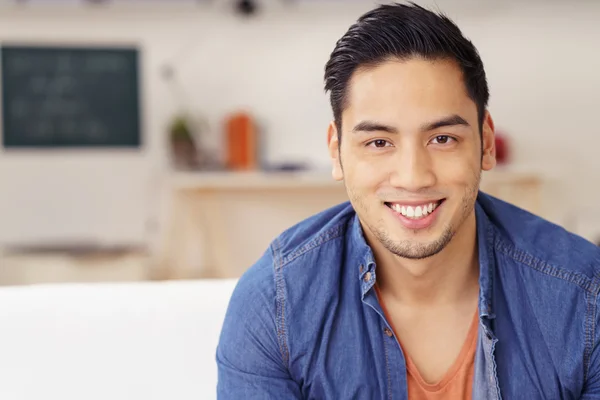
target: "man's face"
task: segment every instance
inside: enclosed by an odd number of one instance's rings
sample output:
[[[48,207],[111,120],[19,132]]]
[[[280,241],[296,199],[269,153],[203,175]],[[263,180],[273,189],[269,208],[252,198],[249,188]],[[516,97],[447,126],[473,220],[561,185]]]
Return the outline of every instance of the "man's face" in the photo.
[[[415,58],[404,61],[387,61],[376,66],[357,70],[348,84],[347,105],[342,114],[342,137],[339,149],[335,124],[329,126],[329,148],[333,163],[333,174],[336,179],[343,179],[351,202],[364,228],[367,237],[378,241],[387,249],[400,257],[418,259],[429,257],[441,251],[464,226],[464,222],[472,214],[479,186],[481,170],[489,170],[494,166],[493,123],[488,113],[485,117],[483,131],[483,147],[480,137],[476,104],[468,97],[461,70],[454,62],[446,60],[430,61]]]

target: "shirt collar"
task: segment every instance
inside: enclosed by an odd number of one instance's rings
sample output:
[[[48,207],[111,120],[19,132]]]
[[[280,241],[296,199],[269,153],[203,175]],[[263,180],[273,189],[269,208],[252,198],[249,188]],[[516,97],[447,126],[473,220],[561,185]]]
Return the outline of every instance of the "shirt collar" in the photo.
[[[479,283],[480,287],[479,292],[479,309],[480,317],[496,318],[492,308],[493,280],[494,272],[496,267],[493,248],[494,238],[494,230],[492,224],[481,205],[478,197],[475,207],[478,253],[480,270]],[[357,214],[355,214],[351,221],[350,232],[350,242],[353,255],[350,260],[355,260],[356,265],[352,266],[356,270],[361,287],[361,297],[363,298],[376,282],[376,266],[373,252],[366,242],[362,228]]]
[[[495,318],[495,314],[492,307],[493,285],[493,278],[495,275],[496,264],[494,254],[494,246],[495,236],[492,222],[489,219],[480,203],[481,192],[475,205],[477,231],[478,254],[480,270],[479,283],[479,309],[480,317]]]

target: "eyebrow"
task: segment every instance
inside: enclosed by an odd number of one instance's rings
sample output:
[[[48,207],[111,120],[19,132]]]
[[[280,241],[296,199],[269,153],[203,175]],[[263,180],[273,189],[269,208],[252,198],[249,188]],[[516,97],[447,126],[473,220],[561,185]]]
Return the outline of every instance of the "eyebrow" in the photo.
[[[363,132],[384,132],[396,134],[399,133],[397,129],[391,126],[376,122],[372,121],[362,121],[356,125],[352,130],[354,133]]]
[[[422,131],[428,131],[437,129],[442,127],[453,126],[465,126],[469,127],[470,125],[465,119],[456,114],[422,125],[421,128]]]
[[[448,126],[470,126],[470,124],[463,118],[456,114],[423,124],[420,129],[422,131],[429,131]],[[366,121],[362,121],[355,126],[351,131],[355,133],[362,132],[385,132],[394,134],[398,134],[398,129],[392,126],[377,122],[368,120]]]

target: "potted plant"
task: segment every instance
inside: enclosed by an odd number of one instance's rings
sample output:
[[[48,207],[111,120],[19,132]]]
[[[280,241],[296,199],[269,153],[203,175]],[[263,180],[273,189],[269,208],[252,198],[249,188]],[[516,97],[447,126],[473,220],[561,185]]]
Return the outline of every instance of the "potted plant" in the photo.
[[[175,166],[178,168],[189,168],[194,167],[197,163],[197,150],[190,120],[186,115],[177,115],[172,121],[169,129],[171,150]]]

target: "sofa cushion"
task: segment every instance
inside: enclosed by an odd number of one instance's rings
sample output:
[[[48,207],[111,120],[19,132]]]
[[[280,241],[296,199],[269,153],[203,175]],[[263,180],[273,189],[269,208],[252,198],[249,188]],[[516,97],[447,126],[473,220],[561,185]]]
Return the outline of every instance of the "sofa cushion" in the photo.
[[[116,284],[57,284],[1,288],[0,295],[0,399],[23,400],[55,399],[68,400],[116,400],[215,399],[217,375],[215,360],[216,345],[229,298],[235,285],[235,280],[199,280]]]

